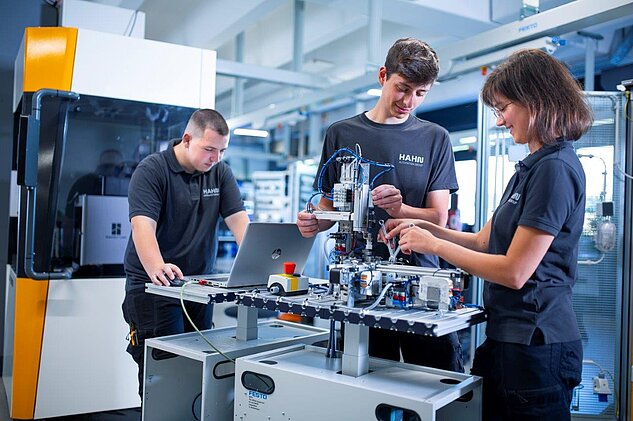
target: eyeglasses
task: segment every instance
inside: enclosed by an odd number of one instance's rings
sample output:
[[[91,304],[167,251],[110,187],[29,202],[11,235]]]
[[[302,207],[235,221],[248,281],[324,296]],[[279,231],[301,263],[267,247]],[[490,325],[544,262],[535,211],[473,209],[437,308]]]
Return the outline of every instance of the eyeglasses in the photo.
[[[509,105],[513,103],[514,102],[507,102],[503,107],[497,108],[493,108],[492,111],[496,119],[504,119],[503,113],[504,113]]]

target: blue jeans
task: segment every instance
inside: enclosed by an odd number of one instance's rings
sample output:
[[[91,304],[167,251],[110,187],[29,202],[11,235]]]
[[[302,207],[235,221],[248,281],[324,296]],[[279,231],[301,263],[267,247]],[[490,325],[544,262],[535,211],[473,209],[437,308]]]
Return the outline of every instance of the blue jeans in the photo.
[[[500,342],[488,339],[476,350],[471,374],[483,377],[483,420],[490,421],[510,420],[515,421],[557,421],[570,420],[570,406],[573,388],[581,383],[582,359],[582,345],[581,340],[561,343],[537,345],[524,345]]]
[[[126,291],[126,295],[122,307],[124,318],[131,328],[136,331],[137,339],[134,345],[130,342],[127,347],[127,351],[138,365],[139,394],[142,401],[142,395],[144,375],[144,339],[194,331],[194,329],[186,319],[179,300],[174,298],[163,297],[145,292],[144,288],[139,288]],[[197,303],[185,302],[187,312],[198,329],[202,330],[211,328],[213,304],[206,305]],[[154,349],[151,356],[156,359],[162,359],[176,356],[166,352]]]

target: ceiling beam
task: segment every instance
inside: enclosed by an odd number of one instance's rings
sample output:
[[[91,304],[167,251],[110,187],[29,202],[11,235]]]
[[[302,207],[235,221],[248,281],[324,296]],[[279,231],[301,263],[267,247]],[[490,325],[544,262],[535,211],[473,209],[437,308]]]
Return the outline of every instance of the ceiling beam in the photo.
[[[225,8],[227,4],[233,4],[239,18],[227,23],[222,26],[221,30],[216,30],[207,48],[212,49],[216,49],[235,38],[238,33],[246,31],[251,27],[262,20],[262,18],[281,7],[287,5],[287,0],[264,0],[244,13],[243,0],[232,2],[221,2]],[[209,21],[205,19],[205,27],[208,32]]]
[[[506,47],[517,46],[525,42],[549,35],[557,35],[579,30],[627,15],[633,14],[633,1],[615,0],[603,0],[599,2],[592,0],[578,0],[527,18],[521,21],[507,24],[437,50],[441,62],[456,60],[463,60],[481,55]],[[266,107],[228,120],[230,128],[261,125],[268,118],[319,103],[325,100],[341,97],[378,84],[374,72],[332,86],[323,90],[279,103],[274,108]],[[440,75],[446,75],[450,66],[444,63]]]
[[[541,13],[530,16],[520,21],[513,22],[476,35],[459,42],[451,44],[443,48],[436,49],[441,63],[440,77],[447,75],[450,71],[452,63],[492,52],[500,48],[509,47],[546,36],[555,36],[589,27],[624,16],[633,14],[633,1],[629,0],[577,0]]]
[[[622,28],[622,38],[619,42],[611,55],[610,59],[610,63],[615,66],[615,65],[619,65],[622,61],[629,53],[633,47],[633,27]]]
[[[262,127],[268,118],[302,108],[308,105],[318,103],[321,101],[336,97],[353,92],[368,86],[377,85],[378,83],[377,75],[372,72],[355,79],[337,84],[314,93],[305,96],[292,99],[278,104],[273,108],[268,107],[227,120],[228,125],[231,129],[250,125],[254,127]]]
[[[221,59],[217,59],[217,67],[216,71],[217,75],[232,77],[246,78],[250,80],[255,80],[314,89],[320,88],[324,88],[330,85],[327,78],[316,75],[275,68],[260,66]]]
[[[170,0],[170,4],[163,5],[164,0],[156,3],[152,0],[144,3],[144,8],[153,25],[155,38],[167,42],[190,45],[196,47],[215,50],[224,44],[232,40],[240,33],[245,31],[278,8],[287,4],[287,0],[255,0],[221,1],[195,0],[190,10],[185,14],[174,9],[173,13],[179,13],[180,24],[175,25],[169,20],[170,16],[161,17],[165,13],[163,8],[185,7]]]
[[[316,38],[306,40],[304,48],[304,55],[308,54],[341,38],[359,30],[368,25],[368,20],[366,16],[360,16],[345,24],[344,26],[320,35]],[[323,87],[328,84],[322,84],[325,79],[319,76],[314,76],[315,78],[312,82],[306,81],[299,83],[294,82],[286,84],[311,88],[318,87]],[[292,57],[289,53],[287,57],[277,68],[266,67],[260,66],[261,69],[269,69],[273,72],[280,74],[287,71],[279,68],[288,65],[292,62]],[[224,59],[223,64],[227,64],[225,76],[239,76],[237,68],[228,68],[230,61]],[[224,86],[224,88],[218,87],[216,93],[216,98],[222,96],[232,89],[232,86]],[[250,69],[242,69],[241,72],[246,76]],[[276,83],[285,83],[275,80],[270,80]],[[257,77],[253,77],[253,79],[264,80]],[[257,68],[257,66],[248,65],[250,67]],[[232,75],[231,72],[237,72]],[[312,87],[309,83],[313,83]],[[258,73],[256,69],[255,73]]]
[[[472,34],[486,31],[499,25],[489,21],[489,13],[484,13],[489,6],[488,1],[472,0],[465,2],[443,2],[450,6],[446,8],[432,7],[429,2],[424,3],[408,0],[390,0],[384,2],[383,13],[383,20],[403,26],[408,26],[414,28],[422,26],[426,35],[424,41],[428,42],[430,37],[449,37],[454,40],[467,38]],[[463,9],[464,13],[460,13],[454,8]],[[481,10],[479,18],[475,15]]]

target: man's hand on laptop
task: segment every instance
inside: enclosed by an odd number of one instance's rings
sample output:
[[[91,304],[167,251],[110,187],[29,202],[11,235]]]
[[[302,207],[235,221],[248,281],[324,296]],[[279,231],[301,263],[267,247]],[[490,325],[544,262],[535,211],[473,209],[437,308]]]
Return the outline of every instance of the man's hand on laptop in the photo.
[[[184,276],[182,272],[179,267],[173,264],[169,263],[164,263],[163,265],[156,268],[149,272],[147,272],[153,284],[161,286],[161,285],[170,286],[170,280],[178,279],[182,279]]]

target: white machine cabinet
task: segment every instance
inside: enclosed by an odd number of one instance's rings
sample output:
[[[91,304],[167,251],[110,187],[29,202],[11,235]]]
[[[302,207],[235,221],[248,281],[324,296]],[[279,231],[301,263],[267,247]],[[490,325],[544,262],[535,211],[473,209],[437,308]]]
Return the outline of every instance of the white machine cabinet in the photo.
[[[235,380],[235,419],[247,421],[263,420],[268,421],[316,421],[331,420],[364,421],[372,420],[389,421],[480,420],[482,378],[448,371],[372,358],[369,362],[369,373],[356,377],[341,374],[341,358],[326,358],[324,348],[298,345],[241,358],[237,360]]]
[[[234,420],[233,412],[234,382],[235,367],[233,363],[211,348],[197,332],[193,332],[146,340],[143,404],[143,421],[227,420]],[[204,331],[205,337],[231,359],[300,343],[314,343],[327,339],[328,332],[323,329],[276,320],[259,322],[255,331],[255,339],[239,340],[238,326]]]

